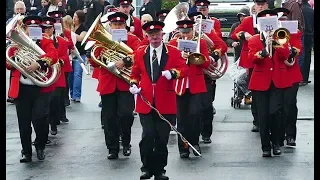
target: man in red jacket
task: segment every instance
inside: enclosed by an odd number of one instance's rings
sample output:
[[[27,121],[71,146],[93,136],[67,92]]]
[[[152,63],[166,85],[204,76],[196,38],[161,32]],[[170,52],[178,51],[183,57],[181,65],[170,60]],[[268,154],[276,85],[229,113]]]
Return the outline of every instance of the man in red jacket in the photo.
[[[49,107],[49,99],[50,93],[54,90],[54,86],[43,87],[43,88],[36,85],[28,78],[23,75],[6,60],[6,68],[12,71],[12,77],[9,90],[9,95],[16,99],[15,103],[19,127],[21,143],[22,145],[22,157],[20,160],[21,163],[32,161],[32,147],[31,136],[32,132],[31,121],[32,123],[36,134],[35,145],[38,160],[45,160],[45,154],[44,150],[48,136],[48,120],[47,122]],[[49,77],[51,74],[51,66],[57,62],[58,54],[54,46],[52,39],[45,34],[42,34],[42,40],[37,40],[37,45],[46,53],[38,58],[40,59],[31,63],[32,64],[26,68],[29,73],[36,71],[36,70],[45,71],[49,68]],[[42,20],[39,16],[28,16],[23,19],[23,22],[26,27],[25,31],[28,36],[29,33],[29,27],[37,27],[41,24]],[[16,54],[16,48],[11,48],[8,55],[12,60]]]
[[[119,7],[119,12],[121,12],[127,15],[128,16],[128,20],[127,18],[126,23],[127,27],[129,27],[129,31],[135,35],[141,40],[143,40],[143,34],[142,30],[141,23],[140,19],[135,17],[130,14],[130,9],[131,11],[132,5],[131,7],[132,0],[120,0]]]
[[[303,80],[298,61],[298,57],[302,52],[302,41],[301,43],[302,32],[297,29],[297,33],[291,33],[290,36],[291,53],[289,58],[287,62],[291,63],[287,63],[287,69],[290,78],[292,82],[292,87],[285,89],[284,96],[284,115],[285,115],[283,127],[281,127],[282,133],[280,139],[280,145],[282,145],[285,138],[288,146],[295,146],[296,144],[295,140],[296,140],[297,129],[296,125],[298,112],[297,103],[297,94],[299,87],[299,82]],[[288,14],[291,12],[285,8],[277,8],[273,10],[278,13],[282,11],[283,15],[278,21],[288,21]]]
[[[176,118],[176,95],[174,91],[174,79],[179,79],[185,76],[188,72],[188,68],[183,59],[179,50],[171,45],[165,45],[162,41],[163,35],[162,28],[164,27],[164,23],[159,21],[151,21],[143,25],[143,30],[146,31],[150,44],[146,46],[142,46],[135,52],[133,65],[131,75],[131,84],[130,91],[133,95],[139,93],[149,101],[151,105],[157,108],[158,112],[150,108],[150,107],[138,94],[136,104],[136,112],[139,113],[141,125],[142,125],[142,138],[139,144],[141,160],[143,164],[141,168],[142,174],[139,179],[149,179],[154,175],[156,180],[166,180],[170,179],[165,174],[166,170],[164,168],[167,164],[168,154],[167,145],[170,131],[170,127],[165,121],[160,118],[158,113],[164,116],[167,120],[172,121]]]
[[[205,61],[202,65],[189,64],[190,70],[186,77],[182,79],[176,80],[175,90],[177,95],[177,127],[179,132],[194,146],[197,151],[201,153],[199,143],[199,139],[201,128],[200,121],[201,123],[201,113],[203,109],[203,104],[202,98],[203,94],[208,92],[207,91],[203,72],[202,68],[208,68],[209,64],[209,54],[208,47],[204,39],[200,39],[200,53],[205,57]],[[193,26],[195,22],[191,20],[181,20],[176,22],[177,23],[180,35],[180,38],[169,41],[169,45],[178,46],[179,39],[197,41],[197,37],[193,37]],[[183,142],[178,137],[178,146],[181,158],[188,158],[190,153],[188,148],[184,147]],[[185,52],[182,52],[183,57],[187,60],[189,53]],[[196,152],[192,152],[197,156],[198,155]]]
[[[221,38],[222,38],[221,28],[221,24],[219,20],[220,19],[218,19],[214,17],[210,17],[209,14],[209,9],[210,1],[206,0],[196,0],[195,3],[195,4],[197,7],[197,11],[202,13],[206,18],[214,21],[214,25],[213,27],[216,34]]]
[[[283,97],[285,88],[288,88],[292,86],[292,80],[285,64],[285,62],[289,57],[290,53],[289,44],[288,42],[281,45],[274,41],[272,43],[272,55],[265,49],[269,49],[266,45],[266,38],[267,34],[264,32],[251,37],[248,42],[249,51],[248,56],[248,60],[252,61],[254,65],[252,76],[249,83],[249,90],[251,90],[256,100],[256,104],[258,115],[258,119],[260,126],[260,134],[263,154],[261,155],[264,157],[271,157],[271,149],[273,149],[273,155],[281,155],[279,143],[280,133],[280,127],[283,117]],[[266,10],[259,13],[256,17],[277,16],[276,12],[270,10]]]
[[[211,143],[211,139],[210,138],[212,134],[212,122],[214,117],[215,111],[213,104],[212,104],[215,98],[216,84],[216,80],[212,80],[212,78],[205,74],[204,76],[207,89],[207,93],[204,93],[203,100],[204,108],[201,119],[202,120],[201,131],[202,138],[205,144],[206,143]],[[220,57],[226,53],[228,48],[226,44],[217,34],[214,29],[209,33],[205,33],[208,37],[213,42],[213,46],[209,47],[212,51],[212,54],[210,54],[212,62],[211,63],[217,62],[220,58]],[[196,13],[191,13],[188,15],[191,20],[195,20],[195,16],[202,15],[205,20],[205,18],[201,12],[194,12]]]
[[[248,59],[248,39],[253,36],[253,35],[258,33],[258,31],[256,27],[255,28],[256,23],[253,16],[249,16],[245,18],[244,18],[240,25],[236,28],[234,30],[231,34],[231,38],[236,41],[243,40],[243,44],[240,56],[239,65],[240,66],[249,70],[249,82],[250,80],[253,68],[254,67],[253,62]],[[250,97],[246,97],[245,100],[245,104],[249,104],[251,103],[251,109],[253,117],[253,127],[251,131],[254,132],[259,132],[259,123],[257,120],[257,112],[255,104],[254,98],[252,95],[250,103]],[[254,6],[257,14],[262,11],[268,9],[268,5],[267,0],[254,0],[255,4]]]
[[[133,122],[134,118],[132,113],[134,109],[134,99],[133,95],[129,91],[129,84],[122,79],[113,74],[106,69],[101,68],[97,90],[99,92],[102,99],[103,123],[104,127],[105,139],[106,144],[109,151],[108,159],[117,159],[119,151],[119,136],[120,134],[119,129],[121,129],[122,136],[123,152],[123,156],[130,156],[131,152],[131,147],[130,143],[131,139],[131,129]],[[108,16],[108,19],[112,30],[117,29],[125,29],[126,25],[125,23],[128,18],[126,14],[120,12],[116,12]],[[140,44],[138,37],[128,32],[128,37],[125,43],[130,48],[134,51],[139,48]],[[119,60],[114,63],[118,69],[127,68],[132,65],[132,58],[124,58],[123,60]],[[106,62],[108,57],[103,57],[102,54],[104,50],[103,48],[98,48],[94,53],[96,57],[100,57],[102,61]],[[91,59],[89,59],[93,67],[99,66]]]

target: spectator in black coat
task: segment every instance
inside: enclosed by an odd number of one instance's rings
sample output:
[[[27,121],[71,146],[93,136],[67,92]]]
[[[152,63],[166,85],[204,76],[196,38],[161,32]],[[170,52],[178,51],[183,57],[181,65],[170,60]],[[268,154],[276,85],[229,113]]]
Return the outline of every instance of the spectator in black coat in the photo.
[[[23,1],[25,4],[28,16],[29,15],[39,15],[37,14],[41,11],[42,7],[41,4],[41,0],[23,0]]]
[[[239,25],[245,17],[250,16],[250,12],[249,7],[245,7],[241,9],[237,15],[239,21],[235,23],[232,25],[228,39],[226,41],[227,45],[234,48],[234,62],[236,62],[240,56],[241,51],[243,43],[243,42],[241,39],[240,42],[232,40],[230,36],[231,36],[231,34],[238,25],[239,27]]]
[[[96,18],[99,14],[104,12],[105,1],[103,0],[91,0],[87,5],[86,16],[86,20],[85,25],[86,27],[90,27]],[[105,3],[108,5],[109,5],[109,3]]]
[[[83,1],[81,0],[68,0],[67,2],[66,9],[67,13],[66,14],[71,16],[72,18],[76,10],[82,10],[84,5]]]
[[[139,12],[140,18],[141,20],[142,15],[146,14],[150,14],[152,18],[152,19],[156,19],[156,14],[155,5],[153,1],[151,0],[143,0],[143,5],[141,7]]]
[[[299,58],[299,63],[301,71],[303,77],[303,81],[299,84],[302,85],[306,85],[312,82],[309,79],[310,68],[311,60],[312,47],[314,31],[314,8],[313,10],[307,0],[302,0],[302,11],[304,19],[304,31],[302,40],[303,46],[302,50],[303,50],[302,54]]]
[[[13,0],[6,0],[6,21],[9,21],[7,20],[13,17],[13,13],[14,5]]]

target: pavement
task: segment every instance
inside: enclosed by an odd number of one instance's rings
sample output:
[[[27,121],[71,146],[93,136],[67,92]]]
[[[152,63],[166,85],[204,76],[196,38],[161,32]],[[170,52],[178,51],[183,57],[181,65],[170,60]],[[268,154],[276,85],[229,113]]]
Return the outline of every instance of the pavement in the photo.
[[[171,133],[168,146],[169,155],[167,168],[167,174],[171,180],[271,180],[309,180],[314,179],[314,120],[297,120],[297,144],[296,148],[282,147],[283,155],[270,158],[261,158],[262,153],[259,133],[250,132],[252,125],[252,118],[250,106],[242,105],[240,109],[235,109],[230,106],[230,99],[233,94],[233,81],[226,75],[217,81],[216,98],[214,103],[217,113],[214,118],[213,125],[212,144],[200,144],[203,157],[194,157],[191,152],[189,159],[180,159],[177,146],[177,135]],[[83,86],[81,103],[72,103],[67,109],[67,116],[71,122],[58,126],[58,132],[56,136],[49,135],[52,145],[46,147],[46,159],[42,161],[37,160],[35,150],[33,154],[33,162],[27,164],[19,163],[21,147],[15,108],[12,104],[6,104],[6,179],[12,180],[139,180],[141,164],[138,145],[141,137],[141,126],[137,116],[132,127],[132,153],[130,157],[124,157],[120,152],[118,160],[107,160],[108,151],[105,145],[104,134],[100,124],[100,109],[98,105],[100,98],[96,91],[97,81],[89,76],[83,74]],[[314,75],[312,70],[309,77],[312,83],[306,86],[300,87],[298,94],[298,102],[299,116],[314,117]],[[7,77],[7,89],[9,82],[9,71]],[[31,137],[35,138],[34,131]],[[234,60],[230,57],[230,63]]]

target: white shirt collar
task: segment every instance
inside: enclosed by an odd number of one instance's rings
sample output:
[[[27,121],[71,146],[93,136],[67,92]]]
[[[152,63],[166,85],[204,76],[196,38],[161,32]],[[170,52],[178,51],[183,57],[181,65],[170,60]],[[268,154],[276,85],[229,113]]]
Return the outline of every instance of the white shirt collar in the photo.
[[[163,43],[161,43],[161,45],[159,47],[155,48],[152,47],[150,44],[150,52],[153,53],[154,48],[155,49],[157,53],[158,56],[158,53],[162,53]]]

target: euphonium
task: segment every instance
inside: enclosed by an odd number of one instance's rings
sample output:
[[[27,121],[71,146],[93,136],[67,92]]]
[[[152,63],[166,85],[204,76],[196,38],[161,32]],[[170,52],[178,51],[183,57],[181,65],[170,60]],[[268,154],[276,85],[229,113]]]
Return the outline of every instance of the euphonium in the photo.
[[[6,51],[6,58],[10,65],[17,69],[19,71],[25,76],[31,80],[34,84],[40,87],[47,87],[53,84],[59,78],[60,74],[60,64],[58,63],[54,64],[45,71],[39,70],[29,73],[26,69],[27,66],[31,65],[31,62],[35,62],[35,61],[40,59],[40,56],[46,53],[34,42],[33,42],[31,38],[24,33],[20,27],[16,27],[16,23],[13,23],[11,28],[7,26],[7,28],[11,29],[9,34],[7,37],[10,41],[14,43],[7,46]],[[10,58],[8,52],[13,47],[18,49],[15,52],[14,59]],[[50,77],[47,77],[49,72],[49,68],[53,69]]]
[[[118,71],[115,67],[115,62],[119,61],[129,56],[132,58],[133,50],[123,42],[117,42],[112,40],[112,35],[105,29],[100,21],[101,13],[100,13],[94,22],[91,26],[83,40],[82,43],[83,44],[88,41],[94,42],[93,46],[91,50],[91,57],[93,61],[102,67],[108,70],[112,73],[119,77],[119,72],[121,73],[122,77],[126,80],[130,81],[131,68],[124,68]],[[103,49],[101,52],[100,57],[95,57],[95,51],[99,48]]]

